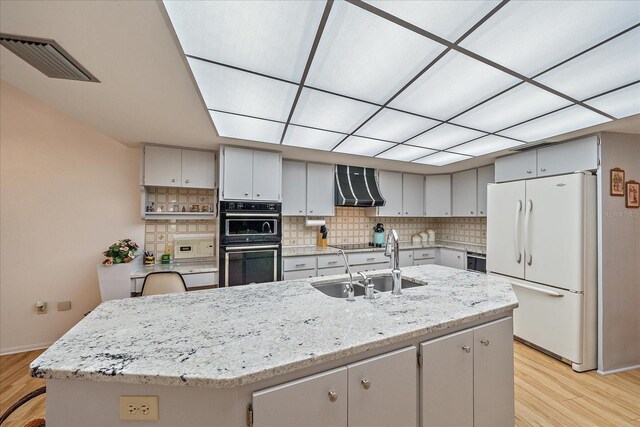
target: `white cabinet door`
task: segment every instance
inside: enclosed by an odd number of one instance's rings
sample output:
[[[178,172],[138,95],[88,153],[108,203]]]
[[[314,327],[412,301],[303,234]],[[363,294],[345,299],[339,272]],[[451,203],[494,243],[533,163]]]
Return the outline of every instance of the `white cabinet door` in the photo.
[[[307,185],[306,164],[303,162],[284,160],[282,174],[282,215],[287,216],[302,216],[306,215],[306,205]]]
[[[181,166],[182,170],[182,187],[197,188],[215,188],[215,153],[211,152],[190,150],[182,150]]]
[[[347,367],[342,367],[337,369],[315,375],[273,387],[253,393],[252,403],[253,407],[253,426],[258,427],[285,427],[289,426],[293,427],[306,426],[310,427],[347,426]]]
[[[417,377],[416,348],[412,346],[359,362],[348,365],[348,427],[391,426],[406,426],[415,427],[417,423]]]
[[[311,269],[309,270],[305,270],[283,271],[283,280],[292,280],[312,278],[317,277],[316,269]]]
[[[403,174],[402,190],[403,208],[403,216],[421,217],[424,216],[424,178],[422,175],[408,174]]]
[[[379,188],[382,196],[386,201],[385,205],[378,208],[378,216],[402,216],[402,173],[397,172],[379,171]]]
[[[180,187],[182,172],[181,149],[153,146],[144,146],[144,185],[151,186]]]
[[[555,144],[551,146],[537,149],[537,177],[571,173],[576,171],[595,170],[598,166],[598,149],[597,145],[598,137],[594,135],[589,137],[561,144]]]
[[[253,153],[253,200],[260,200],[277,201],[281,199],[281,187],[282,163],[281,154],[277,152],[270,152],[255,150]]]
[[[470,216],[476,216],[477,208],[477,169],[473,169],[452,174],[452,208],[453,216],[459,217]]]
[[[489,165],[484,167],[478,168],[477,173],[477,216],[487,216],[487,185],[490,183],[494,183],[495,179],[495,170],[494,165]]]
[[[307,215],[312,216],[334,216],[334,211],[335,200],[334,191],[334,166],[326,164],[307,163],[307,169],[306,192]]]
[[[474,361],[474,404],[474,427],[505,427],[514,425],[514,378],[513,355],[513,331],[512,318],[510,317],[474,329],[473,355]]]
[[[224,200],[248,200],[252,199],[253,165],[253,150],[235,147],[224,147],[223,158],[223,180],[222,178],[223,191],[222,195]]]
[[[448,175],[431,175],[425,177],[425,215],[429,217],[451,217],[451,175],[447,174]]]
[[[463,251],[445,248],[439,248],[439,257],[440,261],[439,264],[445,266],[453,268],[462,269],[466,269],[466,253]]]
[[[473,331],[464,331],[426,342],[420,345],[420,352],[422,356],[421,383],[421,426],[426,427],[443,427],[447,426],[456,427],[473,426],[474,391],[473,376]]]
[[[400,268],[411,266],[413,266],[413,251],[411,250],[404,250],[399,252],[399,264]]]
[[[509,156],[498,158],[495,162],[495,178],[496,182],[500,182],[518,180],[532,178],[536,177],[537,163],[537,153],[535,149]]]

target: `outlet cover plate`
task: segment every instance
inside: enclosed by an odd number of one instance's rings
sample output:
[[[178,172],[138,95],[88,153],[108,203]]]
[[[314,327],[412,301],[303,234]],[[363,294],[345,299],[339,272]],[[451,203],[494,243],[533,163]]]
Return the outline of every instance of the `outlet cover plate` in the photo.
[[[158,396],[120,396],[120,405],[119,409],[120,413],[120,420],[140,420],[155,421],[159,420],[159,401]]]

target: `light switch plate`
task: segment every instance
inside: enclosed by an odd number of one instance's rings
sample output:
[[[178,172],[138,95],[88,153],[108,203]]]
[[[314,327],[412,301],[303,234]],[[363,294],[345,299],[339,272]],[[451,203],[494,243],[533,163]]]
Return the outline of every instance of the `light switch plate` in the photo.
[[[159,401],[158,396],[120,396],[120,420],[144,420],[155,421],[159,420]]]
[[[57,303],[57,310],[60,311],[67,311],[71,309],[71,301],[63,301]]]

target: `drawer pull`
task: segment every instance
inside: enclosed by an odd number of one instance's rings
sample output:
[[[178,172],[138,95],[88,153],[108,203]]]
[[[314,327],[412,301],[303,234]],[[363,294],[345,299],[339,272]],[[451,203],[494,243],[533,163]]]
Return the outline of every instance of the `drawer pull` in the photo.
[[[367,261],[374,261],[375,259],[375,257],[370,257],[372,258],[367,258]]]
[[[481,339],[481,341],[480,341],[485,347],[489,346],[490,342],[488,339]]]
[[[365,378],[361,380],[361,383],[364,389],[366,390],[370,389],[371,385],[370,381]]]
[[[296,264],[295,267],[302,267],[306,266],[306,263],[301,263],[303,264]]]
[[[471,347],[467,345],[463,345],[465,346],[462,346],[462,348],[466,353],[470,353],[471,349]]]
[[[333,402],[337,401],[338,397],[338,395],[335,391],[331,390],[330,392],[329,390],[328,396],[330,401]]]
[[[329,261],[328,264],[336,264],[339,262],[337,261]]]

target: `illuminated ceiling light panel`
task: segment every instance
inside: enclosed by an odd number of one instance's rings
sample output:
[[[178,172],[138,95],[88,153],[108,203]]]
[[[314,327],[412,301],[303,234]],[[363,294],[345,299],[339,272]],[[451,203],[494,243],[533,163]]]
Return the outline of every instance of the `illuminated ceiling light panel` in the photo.
[[[505,138],[493,135],[488,135],[488,136],[451,148],[448,151],[471,156],[479,156],[504,150],[524,144],[520,142]]]
[[[417,159],[421,157],[426,156],[435,152],[435,150],[431,150],[418,147],[409,146],[403,145],[398,145],[376,156],[377,158],[381,158],[385,159],[403,161],[411,161]]]
[[[534,79],[550,87],[577,99],[582,100],[635,81],[640,78],[640,28],[635,29],[546,73]]]
[[[308,88],[304,88],[297,103],[291,122],[296,124],[324,129],[339,132],[344,132],[348,133],[352,131],[380,108],[378,106],[323,92],[314,90]]]
[[[374,138],[397,142],[401,142],[418,133],[433,127],[440,123],[440,122],[417,116],[392,110],[385,108],[377,114],[361,128],[355,134],[359,136]]]
[[[307,85],[376,103],[384,103],[444,49],[445,47],[413,32],[346,2],[339,1],[334,3],[308,75],[306,81]]]
[[[512,76],[462,54],[451,51],[426,72],[389,104],[391,107],[432,117],[442,120],[446,120],[485,99],[521,81]]]
[[[636,114],[640,114],[640,83],[633,85],[602,96],[598,97],[586,102],[589,105],[613,116],[617,118],[622,118]]]
[[[479,128],[490,132],[494,132],[524,121],[569,105],[569,101],[537,87],[526,83],[520,85],[452,120],[453,123],[475,128]]]
[[[350,136],[334,150],[335,152],[358,155],[371,157],[385,150],[394,146],[394,144],[386,142],[365,138],[353,136]]]
[[[324,8],[324,2],[298,1],[289,2],[269,1],[167,1],[163,2],[185,53],[277,77],[298,82],[302,75]]]
[[[283,145],[293,146],[314,149],[329,151],[348,135],[343,134],[308,128],[293,125],[289,125],[283,141]]]
[[[640,21],[640,2],[620,0],[586,2],[578,1],[511,1],[463,41],[459,45],[484,57],[529,77],[545,70],[618,33]]]
[[[600,124],[611,120],[603,116],[585,108],[576,105],[534,120],[501,132],[498,134],[525,141],[531,142],[577,130]]]
[[[207,108],[286,122],[298,86],[267,78],[190,58],[189,63],[198,86],[206,104]]]
[[[494,8],[500,2],[496,1],[457,0],[459,1],[443,0],[417,1],[380,0],[366,1],[374,6],[416,26],[448,40],[454,42],[484,16]]]
[[[434,129],[406,142],[406,144],[439,150],[445,149],[482,136],[486,135],[486,133],[480,132],[465,128],[448,124],[442,124]]]
[[[275,144],[279,144],[282,133],[284,129],[284,124],[270,121],[211,111],[210,113],[219,135],[223,137],[235,138]]]
[[[449,164],[454,163],[472,158],[472,157],[462,155],[454,153],[444,152],[438,152],[438,153],[430,155],[424,158],[419,159],[414,161],[416,163],[438,166],[443,166]]]

